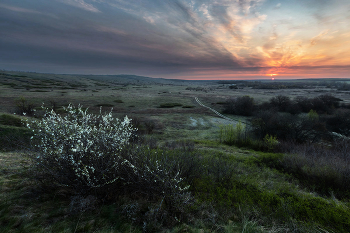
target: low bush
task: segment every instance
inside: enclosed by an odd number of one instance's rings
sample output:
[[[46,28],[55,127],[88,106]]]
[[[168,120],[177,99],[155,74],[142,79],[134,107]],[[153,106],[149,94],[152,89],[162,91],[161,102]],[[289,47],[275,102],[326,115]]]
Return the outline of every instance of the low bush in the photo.
[[[179,107],[183,105],[180,103],[163,103],[165,104],[160,104],[159,108],[168,108]]]
[[[21,97],[15,100],[16,109],[16,113],[20,115],[34,116],[35,110],[35,108],[34,104],[28,102],[24,97]]]
[[[154,133],[155,130],[159,130],[163,128],[163,125],[158,121],[154,119],[150,119],[146,117],[133,116],[131,121],[132,125],[136,127],[138,129],[135,133],[138,135],[150,134]]]
[[[350,193],[348,188],[350,184],[350,162],[348,158],[350,151],[350,140],[339,140],[334,143],[333,147],[311,144],[302,144],[302,145],[291,142],[281,142],[279,150],[287,153],[283,158],[276,163],[278,169],[291,174],[299,179],[306,187],[311,187],[320,194],[328,196],[332,194],[341,199],[349,197]]]
[[[240,122],[235,125],[237,126],[229,125],[220,126],[219,137],[219,141],[228,145],[233,145],[239,147],[244,147],[252,149],[258,151],[264,151],[268,150],[267,144],[263,142],[264,141],[258,139],[254,139],[252,136],[251,131],[246,128],[246,125]]]
[[[182,106],[182,108],[195,108],[195,106],[191,105],[186,105]]]
[[[247,137],[247,134],[246,125],[240,122],[235,125],[221,125],[220,128],[220,136],[219,141],[225,143],[229,145],[234,145],[245,144],[251,139]]]
[[[273,151],[279,143],[276,136],[274,136],[266,134],[266,135],[263,140],[266,146],[266,147],[269,151]]]
[[[334,115],[330,115],[323,117],[324,121],[326,122],[326,126],[328,130],[328,131],[337,133],[345,136],[348,137],[350,136],[350,117],[349,119],[350,114],[350,110],[348,109],[338,109],[335,113]]]

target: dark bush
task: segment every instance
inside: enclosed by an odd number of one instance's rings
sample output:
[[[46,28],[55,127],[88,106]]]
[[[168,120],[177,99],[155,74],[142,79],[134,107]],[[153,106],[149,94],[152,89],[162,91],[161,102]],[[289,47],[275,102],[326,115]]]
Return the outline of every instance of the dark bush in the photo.
[[[156,121],[157,120],[146,118],[148,117],[132,116],[131,115],[132,120],[131,121],[133,126],[138,129],[135,133],[135,134],[139,135],[150,134],[154,133],[155,130],[158,130],[162,128],[163,127],[161,123]]]
[[[294,115],[299,114],[302,112],[300,107],[296,102],[292,101],[291,104],[286,107],[286,112],[287,112]]]
[[[34,104],[28,102],[24,97],[20,97],[20,98],[15,100],[16,109],[16,113],[20,115],[22,115],[33,116],[35,112],[35,108]]]
[[[279,95],[270,99],[270,102],[271,106],[277,108],[279,112],[286,112],[287,108],[291,105],[291,99],[289,97],[281,95]]]
[[[256,109],[253,98],[249,96],[241,96],[243,97],[238,97],[234,99],[227,100],[225,104],[224,111],[224,113],[239,115],[246,116],[251,116],[255,110]]]
[[[302,112],[307,113],[312,109],[313,109],[313,105],[311,99],[308,98],[303,96],[297,96],[294,101],[296,102],[296,103],[299,107]]]
[[[334,115],[328,116],[325,117],[327,128],[330,132],[335,132],[345,136],[350,136],[350,110],[348,109],[338,109],[335,113]]]
[[[322,137],[327,135],[327,131],[324,124],[322,122],[312,119],[306,115],[300,115],[294,116],[288,113],[279,113],[272,111],[262,111],[257,114],[252,120],[252,130],[257,138],[262,139],[265,135],[269,135],[276,136],[278,140],[290,140],[302,143],[308,140],[316,141]]]
[[[325,94],[327,95],[321,95],[312,99],[312,109],[318,112],[319,113],[323,113],[332,114],[336,108],[339,108],[340,104],[339,102],[342,101],[342,100],[331,95]]]
[[[158,107],[163,108],[170,108],[182,106],[182,104],[178,103],[163,103],[165,104],[160,104],[160,106]]]

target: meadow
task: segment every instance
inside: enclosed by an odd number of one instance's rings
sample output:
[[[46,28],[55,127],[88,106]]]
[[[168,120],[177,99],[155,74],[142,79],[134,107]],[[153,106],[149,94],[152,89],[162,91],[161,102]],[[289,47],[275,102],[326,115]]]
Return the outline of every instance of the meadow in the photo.
[[[190,81],[157,79],[128,75],[104,76],[82,75],[63,75],[0,71],[0,232],[349,232],[350,222],[349,198],[350,168],[347,117],[339,118],[348,112],[350,104],[349,80],[340,80],[248,81]],[[119,176],[127,175],[128,182],[108,185],[104,188],[92,188],[79,193],[75,185],[60,187],[51,184],[36,171],[36,151],[31,144],[32,131],[24,125],[23,121],[37,122],[46,117],[41,105],[63,115],[70,104],[97,115],[111,112],[113,116],[122,119],[127,115],[131,120],[131,124],[138,129],[131,138],[131,147],[120,153],[128,161],[145,167],[144,174],[148,174],[146,168],[154,168],[158,175],[153,177],[165,181],[164,186],[130,176],[130,167],[124,167]],[[324,111],[292,113],[277,109],[271,110],[272,99],[280,96],[286,96],[292,100],[299,96],[315,102],[322,96],[333,96],[339,104]],[[287,140],[289,134],[275,129],[252,127],[262,136],[251,136],[251,125],[256,126],[254,119],[263,119],[267,112],[274,116],[308,119],[295,124],[302,130],[312,123],[316,126],[296,140]],[[236,108],[242,96],[250,96],[257,114],[249,115],[225,112],[232,102]],[[223,114],[232,120],[221,118],[212,111],[197,104],[195,96],[205,105]],[[339,133],[333,122],[344,122]],[[283,122],[279,117],[275,122]]]

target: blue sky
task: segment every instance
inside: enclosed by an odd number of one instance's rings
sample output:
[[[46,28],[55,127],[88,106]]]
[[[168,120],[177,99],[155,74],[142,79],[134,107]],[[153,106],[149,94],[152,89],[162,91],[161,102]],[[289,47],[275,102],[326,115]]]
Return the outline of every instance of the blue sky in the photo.
[[[98,74],[133,74],[156,77],[190,79],[244,79],[273,77],[286,78],[310,78],[349,77],[350,72],[350,0],[169,0],[0,0],[0,69],[57,73]]]

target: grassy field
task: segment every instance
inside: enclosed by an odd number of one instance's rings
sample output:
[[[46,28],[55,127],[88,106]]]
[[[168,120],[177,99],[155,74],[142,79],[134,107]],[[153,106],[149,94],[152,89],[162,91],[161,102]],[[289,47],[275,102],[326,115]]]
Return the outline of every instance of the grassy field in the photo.
[[[193,98],[198,97],[202,103],[220,112],[224,109],[221,103],[232,97],[248,95],[260,103],[278,95],[315,97],[321,94],[330,94],[343,100],[343,103],[350,103],[350,91],[339,91],[335,88],[319,85],[317,81],[302,89],[254,89],[248,86],[237,89],[231,89],[229,84],[213,82],[178,81],[131,76],[81,76],[10,72],[2,71],[0,75],[0,214],[0,232],[211,232],[349,232],[350,222],[350,196],[340,198],[334,193],[319,193],[315,184],[308,185],[299,177],[276,166],[287,155],[275,153],[265,153],[223,144],[219,141],[220,137],[220,125],[235,124],[237,123],[222,119],[206,108],[199,106]],[[189,189],[196,201],[188,210],[186,218],[168,225],[154,221],[152,227],[145,227],[145,222],[147,210],[131,211],[132,201],[131,197],[121,195],[106,203],[100,202],[92,197],[81,197],[71,196],[68,189],[45,190],[31,178],[31,161],[28,157],[31,132],[21,124],[21,119],[28,117],[19,115],[21,103],[34,109],[33,116],[40,118],[44,113],[40,105],[55,109],[59,114],[63,112],[63,107],[71,103],[75,105],[81,104],[92,113],[99,113],[101,105],[102,112],[109,112],[113,107],[113,116],[118,117],[129,116],[146,140],[152,141],[154,147],[168,152],[170,156],[186,154],[196,162],[189,171]],[[138,203],[145,209],[161,205],[161,200],[154,200],[150,203],[138,196]],[[77,198],[81,198],[88,204],[78,212],[76,206]],[[247,117],[235,116],[228,116],[243,122]],[[184,162],[191,161],[187,157],[179,156]]]

